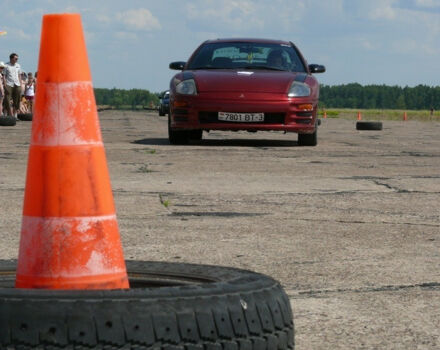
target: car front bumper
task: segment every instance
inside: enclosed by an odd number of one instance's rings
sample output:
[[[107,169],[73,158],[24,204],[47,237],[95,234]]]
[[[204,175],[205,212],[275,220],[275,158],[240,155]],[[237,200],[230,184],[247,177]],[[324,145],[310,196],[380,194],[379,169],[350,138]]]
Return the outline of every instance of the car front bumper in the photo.
[[[196,96],[188,96],[176,95],[171,99],[170,108],[170,126],[174,129],[232,130],[247,130],[251,131],[266,130],[274,130],[301,133],[314,133],[316,126],[317,101],[307,98],[289,98],[283,95],[277,94],[245,93],[247,94],[232,93],[222,93],[220,98],[217,93],[202,93]],[[218,112],[239,113],[264,113],[265,117],[263,122],[227,122],[218,120]]]

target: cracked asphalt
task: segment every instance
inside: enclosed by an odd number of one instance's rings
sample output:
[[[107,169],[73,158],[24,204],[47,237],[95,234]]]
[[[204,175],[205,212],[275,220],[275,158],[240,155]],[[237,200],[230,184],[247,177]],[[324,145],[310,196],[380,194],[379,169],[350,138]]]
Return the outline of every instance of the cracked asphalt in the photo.
[[[356,131],[354,120],[325,119],[319,130],[318,147],[297,147],[296,134],[231,132],[206,132],[202,143],[185,146],[170,146],[167,140],[167,120],[152,112],[103,111],[100,117],[125,255],[127,259],[178,261],[233,266],[266,273],[281,281],[291,299],[295,319],[296,349],[440,349],[440,122],[385,121],[383,131]],[[17,256],[31,122],[18,122],[17,127],[0,127],[0,259],[13,258]]]

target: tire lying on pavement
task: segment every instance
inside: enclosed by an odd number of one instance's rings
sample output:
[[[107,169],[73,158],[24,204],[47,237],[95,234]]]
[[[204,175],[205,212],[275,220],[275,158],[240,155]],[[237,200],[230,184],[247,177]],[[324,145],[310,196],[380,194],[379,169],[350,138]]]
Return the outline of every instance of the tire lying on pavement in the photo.
[[[24,121],[32,121],[33,117],[33,114],[31,113],[21,113],[23,114],[18,114],[17,116],[19,120]]]
[[[37,347],[55,349],[69,347],[85,349],[130,348],[142,349],[148,347],[181,350],[226,350],[257,349],[278,350],[294,348],[294,329],[292,312],[288,298],[278,282],[267,276],[249,271],[225,267],[161,262],[126,261],[131,290],[69,290],[13,289],[16,261],[0,261],[0,348],[25,349]]]
[[[15,117],[11,116],[0,116],[0,126],[14,126],[16,125],[16,121]]]
[[[382,130],[383,127],[382,122],[361,121],[360,121],[359,120],[356,124],[356,130]]]

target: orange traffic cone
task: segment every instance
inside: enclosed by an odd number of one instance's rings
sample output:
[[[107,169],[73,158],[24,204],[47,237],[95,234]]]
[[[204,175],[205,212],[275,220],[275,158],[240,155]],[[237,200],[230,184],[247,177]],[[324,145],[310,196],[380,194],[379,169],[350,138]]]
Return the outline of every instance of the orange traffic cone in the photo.
[[[323,118],[326,119],[327,117],[327,113],[324,109],[324,113]]]
[[[16,288],[77,289],[118,289],[129,288],[105,154],[100,129],[81,21],[80,14],[59,14],[43,16],[36,96],[29,153],[16,283]]]
[[[357,120],[360,120],[358,121],[362,120],[361,112],[359,110],[358,112],[357,116]]]
[[[407,112],[405,111],[403,115],[403,121],[407,121],[408,120],[407,116]]]

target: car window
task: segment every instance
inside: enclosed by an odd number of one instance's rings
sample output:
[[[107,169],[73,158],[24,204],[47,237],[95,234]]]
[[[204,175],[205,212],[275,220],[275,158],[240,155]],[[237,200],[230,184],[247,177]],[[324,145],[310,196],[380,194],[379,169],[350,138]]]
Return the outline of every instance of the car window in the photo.
[[[202,46],[193,56],[188,64],[188,69],[234,69],[245,68],[250,69],[254,68],[263,69],[270,69],[300,72],[306,72],[305,68],[295,49],[289,45],[273,44],[255,43],[231,42],[229,43],[209,43]]]

